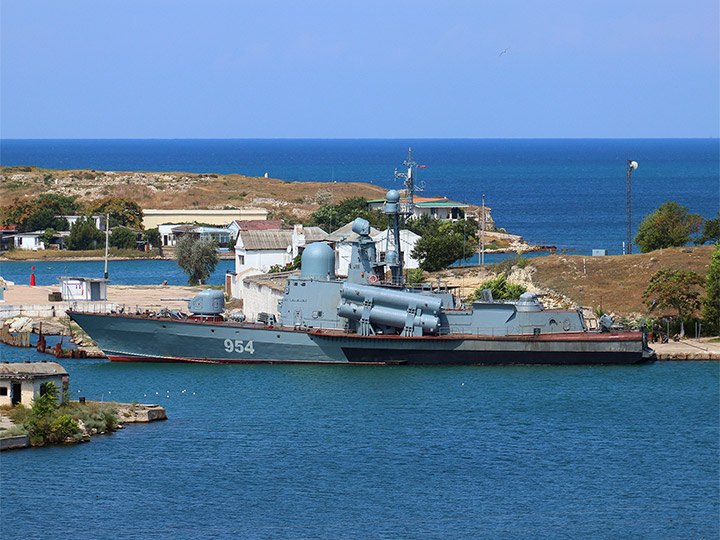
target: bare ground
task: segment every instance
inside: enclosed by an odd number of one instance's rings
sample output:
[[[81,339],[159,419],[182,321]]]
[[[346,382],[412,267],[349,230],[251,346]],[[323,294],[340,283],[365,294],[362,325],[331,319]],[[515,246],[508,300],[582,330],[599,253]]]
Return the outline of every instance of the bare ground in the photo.
[[[523,269],[516,267],[509,273],[508,280],[524,285],[530,290],[549,294],[548,300],[555,305],[567,305],[576,303],[579,299],[581,304],[592,309],[598,308],[624,316],[647,313],[647,307],[642,301],[642,294],[654,273],[665,268],[693,270],[704,276],[707,272],[713,246],[704,246],[664,249],[645,254],[621,256],[594,257],[560,254],[527,259],[527,266]],[[500,264],[453,269],[438,273],[439,277],[458,289],[462,297],[467,297],[483,282],[494,278],[506,269]],[[673,309],[653,310],[653,316],[677,314]]]

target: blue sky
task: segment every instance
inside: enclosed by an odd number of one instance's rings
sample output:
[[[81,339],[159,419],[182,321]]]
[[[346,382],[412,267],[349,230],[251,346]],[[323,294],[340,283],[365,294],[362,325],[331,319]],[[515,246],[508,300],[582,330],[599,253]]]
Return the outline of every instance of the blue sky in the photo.
[[[565,0],[542,2],[529,0],[427,1],[161,1],[157,0],[79,1],[1,0],[0,135],[4,138],[329,138],[718,137],[720,133],[718,0],[615,1]]]

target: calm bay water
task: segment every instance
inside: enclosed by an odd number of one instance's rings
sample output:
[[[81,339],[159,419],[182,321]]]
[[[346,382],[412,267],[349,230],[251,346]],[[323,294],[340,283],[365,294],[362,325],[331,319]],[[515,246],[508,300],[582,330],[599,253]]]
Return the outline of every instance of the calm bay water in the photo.
[[[321,140],[0,140],[0,153],[2,165],[35,165],[49,168],[115,170],[175,171],[261,175],[296,181],[368,181],[388,188],[400,186],[393,176],[394,168],[400,169],[411,145],[416,161],[428,167],[419,171],[419,181],[426,185],[425,195],[441,195],[460,201],[481,204],[483,193],[498,226],[525,237],[528,241],[587,252],[594,248],[608,249],[612,255],[621,253],[626,234],[626,158],[640,163],[632,178],[632,211],[633,235],[642,219],[668,199],[676,201],[707,218],[715,217],[720,208],[720,148],[717,139],[629,139],[519,140],[467,139]]]
[[[43,538],[258,538],[718,538],[718,483],[719,367],[717,363],[666,363],[628,367],[525,367],[469,368],[322,366],[253,366],[114,364],[102,361],[66,360],[72,393],[94,399],[157,402],[168,408],[168,422],[132,426],[80,446],[43,448],[3,453],[1,469],[2,537],[11,540]],[[4,360],[37,359],[37,353],[0,345]]]
[[[30,262],[0,261],[0,276],[17,284],[29,285],[33,266],[37,286],[57,285],[57,276],[73,276],[104,277],[104,261],[59,261],[34,261]],[[186,285],[188,276],[182,271],[174,260],[139,260],[121,260],[108,262],[108,272],[111,285],[161,285],[166,279],[169,285]],[[224,277],[227,270],[234,271],[234,260],[220,260],[207,284],[218,285],[224,284]]]

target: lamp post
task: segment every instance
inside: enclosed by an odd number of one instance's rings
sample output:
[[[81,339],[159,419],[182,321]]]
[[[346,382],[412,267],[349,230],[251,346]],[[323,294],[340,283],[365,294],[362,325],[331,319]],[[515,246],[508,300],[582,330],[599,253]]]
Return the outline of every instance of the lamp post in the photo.
[[[631,172],[638,168],[638,162],[627,159],[627,236],[626,253],[631,255],[632,251],[631,228]]]
[[[481,251],[480,264],[483,265],[485,264],[484,260],[485,250],[485,196],[483,193],[482,198],[482,214],[481,237]]]

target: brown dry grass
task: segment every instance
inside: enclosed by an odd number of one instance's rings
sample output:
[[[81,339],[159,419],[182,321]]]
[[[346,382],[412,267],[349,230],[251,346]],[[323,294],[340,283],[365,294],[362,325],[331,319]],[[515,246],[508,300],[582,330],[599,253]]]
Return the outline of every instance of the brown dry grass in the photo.
[[[647,313],[647,307],[642,300],[642,295],[654,273],[665,268],[691,270],[706,276],[713,246],[703,246],[667,249],[650,253],[625,256],[591,257],[587,256],[559,254],[525,259],[534,286],[543,291],[556,292],[574,302],[580,300],[583,306],[602,309],[623,316]],[[506,268],[501,264],[448,269],[437,274],[440,279],[457,288],[458,292],[464,299],[485,281],[492,279]],[[673,309],[653,310],[653,316],[678,314]]]
[[[376,185],[361,183],[295,182],[271,178],[245,176],[237,174],[224,175],[175,172],[108,172],[89,170],[56,170],[31,167],[3,167],[0,176],[0,200],[10,202],[16,198],[22,199],[35,197],[40,193],[62,193],[68,195],[77,195],[80,201],[88,201],[107,196],[128,197],[136,201],[144,208],[171,209],[239,207],[252,206],[277,207],[280,213],[286,211],[289,215],[306,216],[320,206],[318,192],[329,192],[333,198],[329,202],[339,202],[346,198],[360,196],[370,199],[385,197],[385,189]],[[291,204],[292,213],[281,204],[274,204],[273,200]],[[256,199],[268,199],[262,203],[254,202]]]
[[[573,255],[555,255],[532,259],[531,263],[536,269],[532,280],[540,286],[557,291],[576,300],[580,294],[583,305],[623,314],[632,313],[646,313],[647,307],[642,301],[642,295],[654,273],[665,268],[691,270],[705,276],[708,269],[713,246],[698,246],[686,248],[674,248],[643,254],[623,256],[593,257]],[[652,312],[656,315],[666,314],[675,316],[673,309]]]

